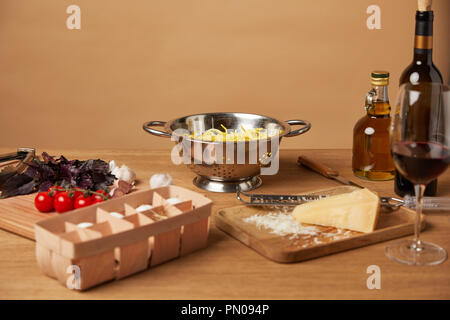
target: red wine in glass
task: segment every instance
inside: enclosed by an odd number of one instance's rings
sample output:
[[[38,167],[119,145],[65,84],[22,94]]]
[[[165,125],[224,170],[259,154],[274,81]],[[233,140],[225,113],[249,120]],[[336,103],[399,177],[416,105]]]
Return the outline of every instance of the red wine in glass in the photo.
[[[420,231],[424,225],[422,219],[422,206],[425,186],[435,179],[446,170],[450,162],[450,87],[441,83],[427,82],[420,82],[416,84],[408,83],[401,85],[397,98],[396,108],[392,118],[390,131],[392,156],[396,169],[414,185],[416,206],[416,215],[414,227],[414,238],[396,241],[386,246],[386,255],[393,260],[410,265],[435,265],[444,262],[448,256],[445,249],[437,245],[420,239]]]
[[[428,142],[400,141],[402,142],[396,142],[392,147],[392,152],[394,163],[403,176],[415,184],[427,184],[435,179],[447,169],[450,161],[450,149],[438,143]]]

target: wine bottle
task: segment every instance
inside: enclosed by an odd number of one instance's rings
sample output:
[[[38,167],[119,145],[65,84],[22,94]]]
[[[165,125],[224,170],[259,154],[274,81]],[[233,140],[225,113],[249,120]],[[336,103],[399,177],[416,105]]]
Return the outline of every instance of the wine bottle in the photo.
[[[414,45],[414,54],[412,63],[404,70],[400,78],[400,85],[407,83],[417,84],[421,82],[432,82],[443,83],[442,75],[438,69],[434,64],[432,60],[433,25],[434,14],[429,5],[421,10],[419,1],[419,9],[416,13],[415,38]],[[395,185],[395,193],[400,196],[410,195],[414,195],[414,185],[404,177],[396,170]],[[425,194],[427,196],[432,196],[436,195],[437,189],[437,180],[434,180],[426,185]]]

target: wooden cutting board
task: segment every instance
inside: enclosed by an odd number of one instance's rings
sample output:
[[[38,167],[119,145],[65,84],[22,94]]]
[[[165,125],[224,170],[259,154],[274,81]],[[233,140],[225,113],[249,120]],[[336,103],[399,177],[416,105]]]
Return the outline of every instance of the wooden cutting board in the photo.
[[[256,214],[261,215],[281,212],[276,208],[241,205],[220,210],[215,214],[215,225],[220,229],[270,260],[282,263],[293,263],[375,243],[408,235],[414,233],[415,211],[402,207],[394,211],[382,209],[375,231],[370,233],[364,233],[330,227],[314,226],[320,231],[315,235],[299,235],[296,239],[291,235],[280,236],[272,233],[263,227],[257,227],[254,223],[245,222],[244,219]],[[354,187],[343,186],[335,188],[315,191],[309,193],[332,195],[353,191]],[[424,216],[422,214],[422,230],[425,226]]]
[[[39,221],[58,214],[56,212],[46,213],[40,213],[34,206],[34,200],[36,193],[27,195],[18,196],[0,200],[0,228],[4,229],[30,239],[34,241],[34,224]]]

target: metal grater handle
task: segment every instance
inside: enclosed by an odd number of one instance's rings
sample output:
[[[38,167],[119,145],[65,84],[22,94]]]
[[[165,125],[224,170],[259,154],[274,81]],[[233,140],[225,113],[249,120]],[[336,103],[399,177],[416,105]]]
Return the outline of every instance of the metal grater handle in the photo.
[[[450,211],[450,197],[425,197],[424,196],[422,205],[424,210],[435,210]],[[412,196],[406,195],[404,199],[405,204],[408,208],[415,209],[416,203],[416,198]]]
[[[322,195],[282,195],[260,194],[248,194],[237,189],[236,194],[238,199],[242,202],[249,205],[280,205],[293,206],[301,204],[306,202],[323,199],[328,196]],[[243,196],[248,198],[248,200],[243,198]]]
[[[0,155],[0,163],[14,160],[22,160],[26,159],[29,154],[32,154],[34,157],[35,151],[33,148],[18,148],[18,149],[16,152]]]

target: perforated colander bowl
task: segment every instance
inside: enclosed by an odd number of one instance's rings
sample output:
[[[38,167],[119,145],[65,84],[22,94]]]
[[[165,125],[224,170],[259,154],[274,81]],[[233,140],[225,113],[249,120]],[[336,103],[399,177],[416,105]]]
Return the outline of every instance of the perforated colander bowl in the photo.
[[[245,113],[228,113],[210,113],[189,115],[166,122],[162,121],[151,121],[144,123],[143,129],[149,133],[156,136],[170,138],[179,146],[180,156],[184,157],[182,161],[197,175],[193,181],[196,186],[213,192],[235,192],[238,187],[243,191],[255,189],[262,184],[260,176],[262,167],[269,167],[271,159],[277,155],[278,147],[282,137],[292,137],[305,133],[312,127],[308,121],[296,120],[281,121],[267,116]],[[213,128],[223,131],[223,127],[233,130],[264,128],[269,132],[280,132],[275,142],[272,138],[255,141],[232,141],[225,143],[216,141],[197,140],[188,136],[192,133],[201,133]],[[292,125],[301,125],[300,129],[292,130]],[[152,127],[164,127],[164,130],[157,130]]]

